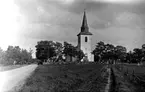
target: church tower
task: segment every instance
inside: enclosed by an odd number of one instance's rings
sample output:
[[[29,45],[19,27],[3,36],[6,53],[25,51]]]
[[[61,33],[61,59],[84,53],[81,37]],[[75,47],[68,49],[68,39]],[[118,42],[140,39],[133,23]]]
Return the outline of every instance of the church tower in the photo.
[[[92,53],[91,55],[92,50],[91,46],[92,36],[93,35],[90,31],[89,33],[89,28],[87,22],[86,12],[84,10],[84,14],[81,28],[81,32],[77,35],[78,37],[78,48],[82,50],[87,58],[88,58],[89,61],[94,61],[94,57]]]

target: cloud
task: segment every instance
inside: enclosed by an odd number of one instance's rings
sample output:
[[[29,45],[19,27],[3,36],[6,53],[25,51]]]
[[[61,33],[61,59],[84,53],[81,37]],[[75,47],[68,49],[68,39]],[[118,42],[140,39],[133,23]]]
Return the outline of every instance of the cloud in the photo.
[[[144,21],[142,17],[141,19],[141,16],[135,13],[128,12],[125,12],[117,14],[115,19],[114,20],[114,25],[119,26],[133,27],[131,28],[135,27],[139,27],[143,26],[145,21]]]
[[[111,3],[120,3],[127,4],[134,3],[132,4],[136,3],[140,3],[144,1],[142,0],[92,0],[94,1],[98,1]]]
[[[89,28],[92,33],[94,34],[93,37],[93,45],[97,42],[102,40],[106,42],[110,42],[114,44],[121,44],[126,46],[129,48],[133,48],[133,47],[141,45],[143,43],[144,29],[141,27],[144,27],[145,21],[145,14],[144,10],[145,8],[145,4],[143,3],[133,4],[111,3],[107,2],[103,2],[92,0],[73,0],[69,2],[68,0],[15,0],[16,3],[19,8],[21,15],[22,16],[19,16],[20,25],[19,38],[23,39],[17,42],[21,44],[22,44],[22,40],[26,41],[29,40],[33,41],[33,44],[40,40],[50,40],[63,41],[65,40],[70,42],[74,44],[77,44],[77,37],[76,35],[80,32],[80,28],[81,26],[83,13],[84,9],[86,9]],[[24,43],[23,46],[27,47],[28,43]]]

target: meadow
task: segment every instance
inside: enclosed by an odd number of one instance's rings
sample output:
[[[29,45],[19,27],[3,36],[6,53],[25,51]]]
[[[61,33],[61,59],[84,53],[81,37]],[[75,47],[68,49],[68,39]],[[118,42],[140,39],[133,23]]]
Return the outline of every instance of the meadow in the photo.
[[[30,78],[28,78],[22,89],[18,92],[73,92],[71,91],[76,92],[76,91],[79,92],[101,92],[102,89],[103,91],[106,84],[107,79],[105,78],[107,77],[106,72],[104,65],[100,64],[82,64],[78,65],[74,64],[62,65],[57,65],[51,64],[49,65],[39,65]],[[105,77],[102,77],[103,76]]]
[[[120,75],[124,77],[124,81],[127,81],[130,85],[134,87],[134,92],[145,92],[145,66],[143,65],[140,66],[136,65],[122,64],[124,65],[115,65],[115,67],[118,71],[119,73],[120,71]]]
[[[111,80],[110,91],[108,92],[145,92],[145,67],[144,65],[140,66],[133,64],[114,64],[116,65],[109,64],[111,65],[93,63],[89,63],[87,64],[49,64],[39,65],[29,78],[26,81],[22,88],[22,89],[19,90],[19,92],[104,92],[105,87],[107,83],[108,74],[107,69],[109,66],[111,69]],[[12,65],[10,66],[3,66],[3,68],[1,68],[1,71],[5,71],[15,69],[23,66],[25,65]]]

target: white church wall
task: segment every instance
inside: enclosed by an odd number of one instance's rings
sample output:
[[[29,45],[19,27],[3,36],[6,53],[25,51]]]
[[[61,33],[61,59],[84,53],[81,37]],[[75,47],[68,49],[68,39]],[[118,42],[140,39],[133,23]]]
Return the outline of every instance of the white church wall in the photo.
[[[83,49],[84,54],[87,54],[89,62],[90,61],[94,61],[94,56],[91,54],[92,50],[91,43],[92,39],[92,35],[80,35],[80,47],[82,51]],[[85,37],[89,38],[88,39],[87,42],[85,42]]]

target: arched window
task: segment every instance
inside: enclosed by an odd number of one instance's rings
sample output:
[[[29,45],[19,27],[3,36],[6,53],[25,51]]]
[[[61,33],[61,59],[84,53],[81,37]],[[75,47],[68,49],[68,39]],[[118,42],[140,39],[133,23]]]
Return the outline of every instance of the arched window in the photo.
[[[85,36],[85,42],[89,41],[88,40],[87,36],[86,38]]]

